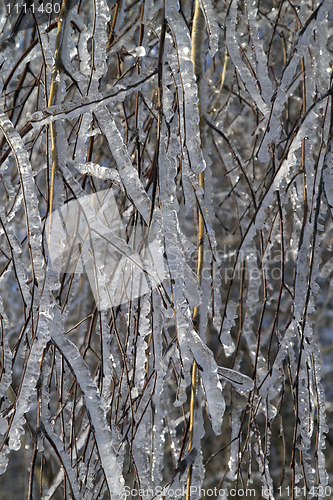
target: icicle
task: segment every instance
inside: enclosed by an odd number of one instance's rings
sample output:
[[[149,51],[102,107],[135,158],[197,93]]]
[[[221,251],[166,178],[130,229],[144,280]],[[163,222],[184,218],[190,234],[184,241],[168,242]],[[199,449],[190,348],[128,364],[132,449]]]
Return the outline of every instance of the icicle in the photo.
[[[329,0],[324,0],[318,8],[318,12],[314,19],[309,23],[300,31],[300,35],[293,51],[292,55],[284,69],[282,77],[277,89],[273,96],[271,115],[269,121],[269,127],[267,127],[263,140],[257,153],[260,161],[265,162],[269,161],[270,155],[268,151],[269,145],[277,140],[281,132],[282,127],[280,122],[281,114],[285,108],[285,104],[291,93],[291,84],[299,62],[301,58],[308,49],[313,30],[317,25],[318,20],[326,18],[330,2]]]
[[[231,3],[228,13],[226,25],[226,41],[229,53],[234,65],[237,69],[242,80],[247,90],[263,115],[268,119],[269,113],[269,106],[264,102],[263,98],[258,89],[256,80],[252,75],[247,65],[243,62],[240,50],[239,49],[239,45],[236,39],[236,34],[237,4],[237,0]]]
[[[173,308],[182,364],[182,374],[175,404],[180,405],[186,401],[186,388],[190,382],[190,370],[192,359],[189,340],[193,327],[191,310],[188,304],[193,307],[197,306],[200,294],[197,278],[186,262],[185,256],[187,251],[184,247],[184,239],[181,233],[177,214],[178,206],[174,179],[177,172],[177,166],[178,142],[174,136],[168,142],[166,126],[163,124],[161,132],[161,143],[160,160],[159,181],[163,189],[160,194],[163,226],[165,237],[165,248],[170,284],[173,279],[172,291],[174,307]],[[164,218],[163,214],[168,214]]]
[[[209,414],[213,430],[217,434],[221,433],[221,428],[225,407],[225,402],[222,393],[222,386],[218,374],[218,368],[212,352],[203,342],[197,333],[193,329],[191,337],[190,347],[197,364],[200,375],[202,379],[206,395]]]
[[[252,248],[248,252],[246,261],[248,280],[249,280],[247,296],[247,311],[244,318],[243,327],[244,335],[246,339],[251,357],[254,364],[256,356],[257,356],[257,377],[263,377],[266,373],[266,363],[265,359],[261,353],[260,347],[257,355],[257,339],[255,334],[254,321],[254,317],[257,313],[258,306],[261,306],[260,294],[260,290],[262,286],[262,274],[258,270],[258,258],[256,248],[254,244],[251,244]]]
[[[184,146],[187,148],[189,156],[191,169],[197,174],[201,172],[205,169],[205,163],[201,148],[199,128],[198,96],[196,82],[192,63],[190,58],[191,50],[191,43],[188,29],[183,19],[179,13],[175,2],[167,2],[166,7],[166,17],[171,26],[175,36],[174,40],[166,35],[166,42],[170,48],[167,52],[167,60],[171,67],[178,89],[178,96],[183,103],[185,109],[182,136]],[[175,42],[176,47],[172,47]]]
[[[150,206],[150,200],[143,187],[138,175],[137,171],[133,166],[127,148],[111,114],[107,108],[99,108],[95,113],[100,127],[108,142],[111,151],[116,161],[119,174],[125,188],[127,196],[131,199],[134,205],[143,217],[147,224],[149,220]]]
[[[88,49],[88,44],[92,37],[93,24],[88,23],[85,26],[80,17],[78,17],[78,23],[77,23],[80,28],[80,37],[77,50],[80,63],[80,71],[81,75],[83,75],[88,78],[90,76],[91,68],[91,55]]]
[[[8,446],[4,446],[2,453],[0,455],[0,463],[4,460],[6,461],[5,455],[11,450],[19,450],[21,446],[20,438],[24,431],[23,426],[25,422],[24,416],[28,411],[31,405],[31,399],[36,390],[36,386],[39,375],[39,365],[46,345],[50,338],[50,332],[53,328],[60,327],[53,321],[54,313],[54,304],[53,291],[57,282],[57,273],[48,270],[39,307],[39,318],[37,332],[30,350],[26,366],[24,379],[17,397],[14,416],[10,423],[10,427],[8,436],[9,440]]]
[[[3,302],[2,298],[0,296],[0,327],[2,344],[1,347],[1,357],[2,361],[1,364],[0,391],[0,399],[4,398],[6,392],[12,382],[12,354],[8,340],[7,332],[9,325],[8,318],[4,309]],[[7,427],[5,420],[4,423],[6,428],[2,429],[2,425],[0,423],[0,433],[4,434]],[[0,284],[4,281],[5,273],[0,277]]]
[[[21,186],[24,198],[28,239],[31,250],[31,255],[33,263],[33,272],[38,282],[44,278],[43,270],[44,266],[42,247],[41,221],[38,209],[38,200],[31,166],[28,153],[19,134],[15,129],[11,121],[4,115],[0,115],[0,127],[15,157],[20,176]]]
[[[103,180],[111,180],[118,184],[121,184],[121,180],[119,174],[116,170],[101,166],[92,162],[88,162],[83,164],[75,164],[75,166],[81,174],[87,174]]]
[[[265,103],[270,104],[273,93],[273,87],[270,79],[268,73],[268,63],[267,58],[265,52],[263,48],[263,44],[260,39],[259,33],[259,29],[257,21],[258,10],[256,6],[257,2],[256,0],[246,0],[247,8],[247,12],[250,25],[251,37],[255,54],[257,70],[256,73],[261,90],[263,99]]]
[[[151,439],[147,439],[151,432],[152,424],[152,416],[151,412],[147,410],[147,405],[154,389],[154,378],[153,376],[145,387],[145,388],[134,416],[135,420],[138,424],[136,427],[134,439],[132,447],[135,464],[139,474],[141,484],[143,488],[147,488],[151,486],[150,468],[151,448]]]
[[[210,168],[206,166],[206,180],[205,184],[208,186],[203,193],[186,162],[183,163],[183,184],[188,179],[195,195],[195,199],[200,208],[200,212],[203,218],[207,235],[204,247],[211,250],[204,252],[204,266],[201,288],[206,287],[207,292],[202,294],[205,299],[200,308],[200,325],[201,337],[204,338],[204,333],[201,329],[206,329],[205,324],[205,320],[210,309],[211,293],[214,295],[213,300],[214,311],[213,324],[219,330],[221,326],[221,317],[220,313],[221,303],[221,296],[220,292],[221,282],[220,276],[222,263],[217,251],[217,243],[212,221],[214,216],[214,212],[212,204],[212,191],[209,186],[212,184],[210,183],[211,175]],[[231,355],[234,350],[234,344],[230,335],[230,331],[223,333],[223,344],[226,355]],[[206,266],[210,266],[212,273],[212,278],[208,279],[206,278],[208,270]],[[205,157],[206,165],[209,165],[207,152],[205,148]],[[213,292],[207,291],[212,287]]]
[[[242,406],[237,406],[232,409],[231,414],[231,427],[230,446],[229,461],[228,465],[229,469],[225,477],[230,481],[235,481],[237,477],[237,473],[239,461],[239,441],[237,438],[239,434],[239,430],[241,425],[240,418],[242,411]]]
[[[103,408],[105,417],[109,411],[112,397],[111,390],[113,375],[112,356],[112,352],[110,334],[110,328],[107,322],[108,318],[106,311],[100,311],[100,321],[101,329],[100,333],[102,345],[102,350],[103,358],[102,362],[103,372],[103,381],[101,393],[101,407]]]
[[[310,136],[313,126],[313,112],[316,118],[316,113],[312,110],[307,116],[298,131],[288,151],[288,155],[281,163],[269,188],[265,193],[263,198],[261,201],[257,211],[254,223],[250,228],[242,242],[242,245],[240,249],[242,251],[251,243],[256,230],[262,229],[267,217],[265,211],[272,205],[275,196],[275,192],[280,190],[281,186],[289,175],[291,170],[297,166],[296,152],[301,148],[302,140],[305,136]]]
[[[238,391],[242,392],[249,391],[253,390],[254,384],[253,380],[247,376],[239,372],[223,367],[218,366],[217,371],[218,375],[223,379],[231,383]]]
[[[89,369],[76,346],[59,331],[54,330],[51,334],[52,340],[69,365],[83,394],[86,410],[89,416],[90,422],[93,428],[96,444],[108,486],[111,495],[115,495],[120,498],[124,491],[124,480],[122,474],[122,465],[117,454],[117,445],[115,442],[113,433],[108,426],[101,406],[101,402],[97,388],[90,375]]]
[[[218,26],[216,21],[214,12],[211,0],[200,0],[200,7],[205,18],[206,23],[209,36],[209,55],[213,58],[218,50],[219,34]]]
[[[76,472],[72,465],[71,457],[64,449],[64,443],[54,431],[50,422],[51,420],[51,416],[49,408],[49,403],[50,397],[46,390],[46,385],[42,382],[41,394],[41,406],[40,427],[43,433],[49,438],[52,445],[56,450],[56,453],[60,459],[69,483],[69,487],[74,499],[81,499],[80,487],[77,481]],[[45,363],[43,366],[42,376],[45,381],[50,373],[50,367],[45,368]]]
[[[136,337],[135,347],[136,353],[135,376],[135,381],[134,379],[135,387],[139,393],[143,388],[146,371],[146,363],[147,359],[146,355],[147,343],[147,338],[150,332],[150,315],[151,309],[150,300],[151,296],[148,294],[141,298],[140,304],[140,308],[139,331]]]
[[[274,500],[275,498],[273,492],[274,491],[273,486],[273,481],[270,474],[269,468],[269,464],[268,459],[263,450],[262,447],[260,438],[259,433],[255,433],[254,449],[254,453],[258,464],[259,470],[261,474],[260,477],[263,484],[262,493],[263,497],[268,500]]]
[[[155,406],[152,445],[152,451],[151,470],[152,482],[157,486],[162,479],[162,472],[164,465],[165,427],[164,419],[168,412],[168,404],[166,400],[166,392],[165,381],[167,369],[167,361],[165,356],[163,359],[163,341],[162,336],[163,322],[163,318],[161,310],[162,305],[160,297],[156,290],[153,293],[153,315],[152,320],[154,344],[156,379],[155,389],[153,397],[153,401]]]
[[[229,342],[229,337],[231,328],[236,324],[235,321],[238,316],[237,309],[238,309],[238,305],[235,301],[229,300],[226,306],[225,316],[223,319],[222,327],[222,331],[220,333],[220,340],[223,345],[227,342]]]
[[[22,292],[23,298],[27,305],[31,303],[31,295],[29,287],[27,284],[28,279],[24,265],[20,257],[22,254],[22,247],[19,241],[13,232],[13,227],[6,221],[6,217],[4,211],[2,207],[0,207],[0,234],[3,234],[5,230],[9,241],[13,255],[13,259],[15,264],[16,275],[17,281]]]
[[[92,114],[97,108],[115,103],[124,101],[126,97],[140,90],[146,83],[146,82],[156,74],[156,69],[149,69],[148,73],[132,78],[124,78],[120,83],[112,87],[112,92],[106,95],[96,91],[94,92],[90,91],[89,96],[80,97],[67,104],[62,103],[55,105],[49,106],[32,114],[31,119],[32,125],[37,128],[47,125],[54,121],[66,119],[72,119],[86,113]]]
[[[23,42],[23,38],[24,36],[22,32],[18,32],[14,40],[11,40],[3,36],[0,39],[0,60],[1,74],[0,91],[2,96],[4,83],[14,67],[17,73],[18,73],[27,62],[32,61],[40,54],[40,48],[37,46],[27,54],[25,58],[17,65],[16,50]],[[0,103],[0,113],[5,113],[5,101],[3,98]]]
[[[93,57],[92,64],[94,68],[94,72],[92,74],[92,80],[90,90],[92,92],[97,91],[99,84],[99,80],[107,73],[107,48],[108,42],[107,31],[107,27],[110,17],[108,2],[104,0],[96,0],[94,3],[94,23],[93,41],[95,49],[93,53]]]
[[[196,399],[198,406],[195,410],[194,414],[193,427],[193,442],[192,446],[196,451],[194,459],[192,466],[192,472],[191,485],[194,490],[194,494],[191,493],[191,497],[193,500],[197,500],[201,498],[200,491],[201,490],[205,474],[203,462],[202,444],[202,439],[204,438],[205,434],[203,415],[202,404],[203,396],[201,388],[199,387],[196,395]],[[186,475],[184,479],[186,481]]]

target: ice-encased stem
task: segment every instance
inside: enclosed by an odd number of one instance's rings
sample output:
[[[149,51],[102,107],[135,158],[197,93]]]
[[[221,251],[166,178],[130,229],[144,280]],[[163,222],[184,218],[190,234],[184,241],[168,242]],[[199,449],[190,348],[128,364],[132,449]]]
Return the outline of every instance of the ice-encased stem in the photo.
[[[23,197],[26,222],[28,244],[31,262],[33,278],[39,281],[43,279],[43,274],[44,262],[42,256],[42,247],[41,220],[38,208],[38,204],[37,191],[33,177],[33,173],[28,153],[25,148],[22,140],[19,134],[15,129],[12,122],[8,119],[6,115],[0,114],[0,129],[3,133],[9,146],[13,153],[17,165]]]
[[[51,84],[48,102],[48,106],[52,106],[56,102],[59,89],[59,77],[64,69],[62,58],[62,49],[65,36],[64,37],[64,32],[68,15],[72,4],[72,0],[63,0],[61,9],[59,14],[59,18],[57,28],[56,43],[54,57],[54,62],[51,79]],[[55,175],[58,163],[58,150],[60,147],[57,143],[56,125],[52,122],[50,125],[50,133],[52,157],[52,164],[50,178],[49,207],[49,235],[51,235],[54,191]]]
[[[65,358],[81,390],[84,399],[87,412],[93,430],[96,443],[111,498],[121,498],[124,491],[124,481],[122,473],[122,465],[120,457],[117,453],[112,432],[107,424],[96,384],[91,378],[88,367],[76,346],[59,331],[54,331],[52,335],[52,340],[59,351]]]
[[[202,76],[202,59],[204,20],[203,14],[200,8],[199,0],[196,0],[192,31],[192,45],[191,58],[193,65],[193,70],[197,80],[198,87]],[[197,374],[197,366],[194,358],[192,368],[190,407],[189,440],[188,451],[191,451],[193,442],[194,432],[194,415],[196,394]],[[198,227],[197,231],[198,241],[198,252],[197,271],[199,286],[201,283],[201,275],[203,266],[204,248],[204,219],[199,209],[198,212]],[[187,489],[186,498],[190,500],[192,472],[192,463],[188,470],[187,479]],[[201,133],[202,123],[202,119],[200,107],[200,91],[198,91],[199,101],[198,99],[199,121],[199,127]],[[204,190],[204,172],[199,172],[199,185]],[[194,321],[198,313],[198,306],[194,308],[193,317]]]

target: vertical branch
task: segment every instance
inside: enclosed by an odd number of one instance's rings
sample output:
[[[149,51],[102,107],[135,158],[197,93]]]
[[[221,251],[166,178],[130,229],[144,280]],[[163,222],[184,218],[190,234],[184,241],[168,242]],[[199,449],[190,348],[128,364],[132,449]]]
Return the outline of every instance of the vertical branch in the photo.
[[[203,140],[202,125],[203,122],[201,113],[200,88],[203,70],[202,66],[203,36],[205,25],[204,18],[199,5],[199,0],[196,0],[191,37],[192,43],[191,59],[193,64],[193,69],[196,76],[198,89],[198,96],[199,120],[199,125],[201,141]],[[188,452],[192,449],[193,438],[194,416],[197,380],[197,367],[195,359],[192,366],[190,406],[189,439]],[[199,208],[197,209],[198,220],[197,234],[198,242],[198,248],[197,273],[199,285],[201,284],[201,279],[203,263],[204,241],[204,220]],[[186,499],[190,500],[190,494],[192,474],[192,465],[189,466],[187,480],[187,490]],[[204,188],[204,172],[199,173],[199,183],[200,187]],[[193,320],[197,319],[198,307],[194,307]]]
[[[304,202],[303,215],[302,231],[301,232],[300,244],[302,244],[305,227],[307,222],[308,210],[307,182],[306,175],[306,140],[304,137],[302,140],[301,161],[301,165],[303,184],[303,198]],[[303,56],[301,59],[302,85],[302,115],[304,116],[307,110],[306,93],[306,77],[305,60]],[[298,18],[298,26],[301,30],[301,24]]]
[[[48,102],[48,106],[52,106],[55,102],[58,89],[58,77],[63,69],[63,65],[61,53],[63,38],[63,27],[70,8],[71,0],[63,0],[61,9],[59,14],[54,57],[54,64],[52,70],[50,92]],[[57,143],[56,136],[56,125],[53,121],[50,125],[51,151],[52,151],[52,163],[50,181],[49,204],[49,240],[51,235],[53,202],[54,196],[54,185],[56,168],[58,163]]]
[[[163,0],[162,11],[162,21],[160,39],[159,49],[158,56],[158,97],[157,95],[158,103],[158,111],[157,134],[155,150],[154,154],[152,176],[153,174],[153,187],[151,199],[151,203],[149,221],[149,225],[150,225],[152,218],[155,204],[155,200],[158,181],[158,170],[160,147],[161,128],[162,124],[163,110],[163,84],[162,80],[163,62],[164,47],[166,30],[165,9],[165,0]],[[138,170],[140,172],[139,167]]]

